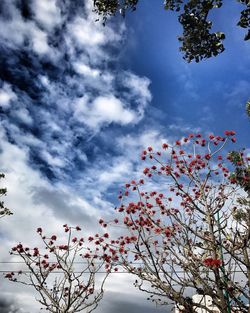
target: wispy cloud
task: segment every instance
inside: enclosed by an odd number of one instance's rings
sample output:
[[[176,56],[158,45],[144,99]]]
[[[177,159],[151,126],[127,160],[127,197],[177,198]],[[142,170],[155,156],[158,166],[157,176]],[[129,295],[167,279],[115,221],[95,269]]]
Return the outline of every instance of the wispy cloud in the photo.
[[[81,2],[73,4],[66,3],[65,7],[55,1],[46,2],[34,1],[26,5],[26,15],[24,16],[24,8],[17,7],[14,1],[3,1],[5,8],[10,14],[0,23],[4,23],[4,32],[0,33],[0,40],[3,47],[2,51],[3,55],[1,67],[5,69],[1,74],[2,84],[0,99],[3,111],[3,125],[14,142],[28,151],[31,159],[41,170],[48,169],[43,173],[51,177],[64,176],[78,164],[84,166],[88,158],[83,148],[92,136],[96,136],[105,128],[110,125],[118,126],[135,125],[143,118],[144,112],[152,97],[149,88],[150,81],[145,77],[140,77],[133,73],[110,66],[113,58],[111,53],[112,49],[118,49],[124,37],[124,24],[117,25],[115,32],[111,26],[104,27],[99,23],[95,23],[95,17],[92,12],[91,1],[86,2],[84,6],[80,7]],[[74,9],[78,4],[78,10]],[[19,29],[18,33],[13,29]]]
[[[244,107],[246,103],[249,98],[250,82],[246,80],[240,80],[236,82],[233,88],[226,88],[226,90],[224,92],[224,97],[228,106],[232,107],[236,107],[240,108]]]
[[[144,113],[152,98],[149,88],[150,80],[116,65],[124,35],[125,27],[123,23],[104,27],[100,23],[96,23],[91,5],[93,1],[38,1],[20,2],[3,0],[0,4],[0,8],[3,13],[0,25],[1,58],[0,62],[1,150],[1,169],[6,175],[5,185],[8,189],[8,197],[5,203],[13,210],[14,215],[1,221],[0,235],[2,240],[1,253],[1,261],[11,260],[8,252],[12,245],[20,241],[33,245],[38,244],[38,238],[34,237],[34,230],[39,226],[58,233],[61,224],[67,223],[72,225],[79,224],[85,225],[84,232],[96,232],[98,217],[112,214],[114,205],[114,185],[124,183],[129,173],[136,173],[138,156],[129,154],[121,145],[124,135],[120,133],[121,126],[133,134],[134,128],[144,117]],[[7,296],[12,293],[20,305],[20,313],[26,310],[35,312],[36,308],[33,291],[29,289],[21,289],[6,281],[1,288],[1,293]],[[13,305],[6,302],[5,307],[11,312]],[[134,149],[141,147],[141,140]],[[116,308],[107,306],[107,310]]]
[[[6,299],[6,297],[1,297],[0,300],[0,312],[3,313],[28,313],[28,312],[23,310],[18,307],[20,305],[14,301],[13,302],[13,298],[9,295]]]
[[[2,87],[0,89],[0,106],[3,110],[9,108],[11,104],[11,101],[17,100],[17,98],[11,87],[11,85],[5,82],[3,82]]]

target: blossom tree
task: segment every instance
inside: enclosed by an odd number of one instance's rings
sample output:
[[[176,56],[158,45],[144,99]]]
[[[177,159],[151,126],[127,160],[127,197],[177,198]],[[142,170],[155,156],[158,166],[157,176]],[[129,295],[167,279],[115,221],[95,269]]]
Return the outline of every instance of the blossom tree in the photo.
[[[67,234],[66,243],[60,244],[56,235],[48,236],[44,235],[42,228],[38,228],[37,232],[40,236],[44,246],[43,250],[37,247],[31,248],[27,247],[20,243],[12,248],[11,254],[22,259],[25,265],[26,269],[22,271],[10,272],[5,274],[5,278],[9,279],[10,281],[19,283],[33,287],[40,296],[39,301],[43,309],[53,313],[62,313],[91,312],[95,310],[103,296],[104,290],[104,284],[111,270],[112,264],[111,259],[104,253],[103,248],[100,244],[104,239],[97,234],[95,238],[90,236],[87,240],[90,242],[95,241],[92,249],[89,243],[86,246],[84,238],[75,236],[73,233],[82,231],[79,226],[71,227],[65,224],[63,229]],[[96,274],[101,274],[97,279]],[[104,238],[108,236],[104,234]]]
[[[12,215],[13,213],[6,207],[5,206],[4,201],[0,201],[0,218],[1,218],[7,215]],[[0,197],[2,197],[6,196],[7,192],[7,189],[5,188],[0,188]],[[6,176],[2,173],[0,173],[0,179],[4,178]]]
[[[220,312],[235,312],[235,308],[244,313],[250,313],[250,174],[249,158],[244,151],[236,153],[224,153],[227,143],[236,141],[235,131],[226,131],[224,137],[211,135],[204,139],[200,134],[189,136],[176,141],[172,146],[163,142],[161,150],[154,150],[151,146],[142,152],[141,159],[147,164],[143,171],[146,178],[126,184],[124,190],[118,195],[121,203],[116,209],[119,218],[109,221],[100,220],[100,224],[104,227],[116,226],[120,228],[120,235],[109,240],[109,248],[116,257],[123,268],[137,277],[135,284],[139,289],[149,294],[149,299],[157,303],[164,304],[174,303],[181,308],[181,312],[196,312],[196,308],[205,308],[204,302],[194,304],[190,296],[195,293],[211,296],[213,303],[213,308],[206,308],[207,312],[212,313],[215,307]],[[151,190],[146,189],[149,184]]]

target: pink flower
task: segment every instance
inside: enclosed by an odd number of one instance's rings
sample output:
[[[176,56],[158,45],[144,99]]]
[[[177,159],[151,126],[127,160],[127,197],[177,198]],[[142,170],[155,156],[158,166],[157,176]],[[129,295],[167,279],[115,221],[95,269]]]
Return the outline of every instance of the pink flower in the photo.
[[[222,264],[221,260],[217,259],[209,258],[207,258],[203,260],[203,264],[208,267],[218,267]]]
[[[227,130],[223,133],[227,136],[233,136],[237,133],[235,131],[231,130],[232,131]]]
[[[208,160],[212,157],[211,156],[210,154],[206,154],[205,157],[206,160]]]
[[[162,229],[158,227],[154,229],[154,233],[157,234],[161,234],[162,230]]]
[[[14,275],[14,272],[8,272],[10,273],[6,273],[5,278],[12,279]]]

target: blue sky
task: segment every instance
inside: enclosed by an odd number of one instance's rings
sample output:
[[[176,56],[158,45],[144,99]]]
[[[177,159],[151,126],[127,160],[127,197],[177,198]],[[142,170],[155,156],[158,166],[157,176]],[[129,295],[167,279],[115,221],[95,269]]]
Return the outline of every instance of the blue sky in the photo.
[[[229,127],[236,129],[243,144],[247,138],[249,131],[249,124],[241,121],[248,119],[244,115],[244,105],[249,96],[249,43],[242,41],[245,31],[235,26],[242,6],[237,3],[228,3],[220,10],[215,15],[214,29],[224,31],[226,35],[225,45],[226,51],[218,57],[199,63],[186,64],[182,59],[182,55],[178,51],[179,42],[175,38],[182,32],[174,13],[164,11],[160,1],[156,1],[159,5],[153,5],[149,2],[142,3],[137,13],[139,17],[135,18],[131,15],[129,20],[134,28],[129,38],[132,43],[128,51],[129,59],[127,65],[138,73],[142,73],[152,80],[151,89],[153,96],[149,114],[154,114],[153,110],[156,108],[162,111],[165,122],[161,122],[165,129],[172,123],[186,124],[193,127],[199,126],[203,131],[207,130],[216,132],[220,132]]]
[[[141,1],[136,12],[129,14],[125,20],[119,17],[107,23],[106,28],[95,22],[90,1],[61,1],[48,0],[12,1],[3,0],[0,4],[0,103],[1,169],[6,175],[5,184],[8,188],[7,204],[14,211],[14,215],[1,221],[0,234],[3,243],[0,254],[2,261],[10,260],[8,249],[19,240],[30,241],[37,226],[44,226],[55,231],[64,223],[85,225],[86,232],[96,230],[96,222],[100,216],[112,214],[116,201],[117,192],[126,181],[140,176],[142,166],[139,159],[140,151],[146,146],[174,140],[192,132],[221,134],[225,129],[234,129],[237,133],[237,148],[249,147],[250,124],[245,113],[245,103],[249,99],[250,81],[249,69],[250,61],[250,44],[243,41],[244,31],[236,26],[242,5],[236,2],[227,2],[223,8],[214,13],[215,29],[226,32],[225,52],[217,57],[195,64],[187,64],[182,58],[177,37],[181,32],[175,13],[164,11],[162,1]],[[15,302],[22,312],[36,312],[32,291],[13,288],[7,281],[1,284],[1,294]],[[116,286],[112,280],[108,287],[107,297],[101,311],[114,313],[124,300],[122,290],[124,285],[129,286],[128,278],[120,278],[120,286]],[[154,307],[145,301],[146,296],[135,292],[133,287],[126,287],[127,307],[131,313],[141,310],[153,312]],[[114,292],[118,301],[109,304]]]

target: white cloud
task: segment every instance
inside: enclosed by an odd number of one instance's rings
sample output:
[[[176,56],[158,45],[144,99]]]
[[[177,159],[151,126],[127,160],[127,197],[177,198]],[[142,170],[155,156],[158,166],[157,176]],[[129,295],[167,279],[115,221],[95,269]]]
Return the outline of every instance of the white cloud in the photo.
[[[15,145],[8,142],[4,132],[1,128],[0,130],[1,148],[0,161],[1,159],[1,171],[6,174],[6,179],[2,183],[8,188],[8,195],[5,201],[9,208],[13,209],[14,215],[1,220],[1,233],[11,240],[26,240],[32,238],[30,235],[40,224],[48,229],[55,229],[66,222],[70,222],[70,215],[74,213],[69,210],[74,208],[75,214],[79,216],[83,213],[87,216],[94,216],[98,214],[97,209],[92,206],[84,197],[77,194],[77,192],[72,193],[71,188],[62,183],[54,185],[50,184],[37,170],[30,168],[27,151],[19,148]],[[64,199],[68,201],[64,203],[64,207],[58,207],[60,214],[56,215],[55,209],[57,201]],[[47,193],[47,197],[37,196],[42,195]],[[55,194],[54,198],[48,195]],[[22,228],[17,226],[22,224]]]
[[[60,62],[54,64],[63,73],[57,82],[44,73],[38,73],[36,82],[43,91],[43,98],[40,106],[29,108],[23,91],[16,96],[9,85],[5,84],[0,93],[0,100],[6,108],[15,99],[15,110],[10,114],[16,120],[6,121],[3,125],[15,140],[19,146],[9,143],[4,131],[0,129],[1,141],[1,152],[0,156],[1,168],[6,175],[4,184],[9,190],[5,201],[15,214],[2,220],[0,232],[3,238],[0,260],[9,260],[8,249],[17,242],[21,241],[32,245],[38,243],[34,233],[36,227],[41,226],[52,232],[58,232],[62,223],[85,223],[87,229],[95,230],[95,223],[99,217],[113,212],[109,188],[117,184],[124,183],[127,175],[133,175],[134,166],[138,158],[136,154],[127,158],[125,150],[120,152],[119,156],[107,158],[97,164],[91,163],[92,155],[75,146],[75,140],[82,136],[78,141],[84,141],[87,135],[91,136],[110,124],[126,125],[138,123],[143,116],[144,111],[151,99],[149,88],[150,81],[144,77],[140,77],[130,72],[117,72],[107,67],[107,62],[114,59],[110,54],[110,47],[119,48],[120,43],[124,38],[124,25],[118,26],[114,29],[110,26],[103,27],[100,23],[95,23],[95,18],[91,6],[92,1],[87,1],[87,11],[80,12],[63,28],[62,45],[57,48],[49,44],[54,27],[61,27],[66,20],[61,14],[57,1],[42,1],[34,0],[31,7],[36,21],[24,20],[17,9],[11,4],[12,19],[3,24],[0,20],[0,36],[5,45],[17,49],[21,48],[30,49],[36,54],[36,61],[39,62],[39,57],[48,57],[53,62],[55,56],[63,56],[66,49],[68,59],[66,67],[72,70],[70,75]],[[35,312],[33,292],[4,283],[3,294],[18,295],[24,306]],[[52,170],[61,181],[53,184],[36,169],[37,163],[30,163],[29,151],[37,153],[39,158],[45,161],[47,170]],[[81,177],[69,186],[64,168],[74,173],[77,167],[74,162],[75,157],[88,167],[82,171]],[[43,137],[38,137],[32,132],[26,134],[18,127],[17,118],[29,125],[38,126]],[[126,90],[120,94],[119,89]]]
[[[10,105],[11,100],[16,100],[17,97],[16,96],[11,87],[12,86],[5,82],[0,90],[0,106],[4,108],[8,108]]]
[[[197,133],[201,132],[201,128],[199,127],[195,127],[195,128],[190,126],[183,121],[183,119],[176,119],[176,120],[175,124],[171,124],[167,127],[171,130],[180,132],[187,136],[190,133]],[[203,110],[205,114],[204,113],[204,118],[203,120],[210,118],[211,118],[210,108],[208,107],[204,107]]]
[[[61,20],[61,13],[56,3],[56,0],[41,0],[43,1],[37,0],[33,0],[33,4],[32,7],[36,20],[39,22],[50,31],[56,26],[60,24]]]
[[[129,89],[129,93],[138,97],[138,101],[144,102],[142,103],[145,104],[152,100],[152,96],[149,89],[150,81],[147,77],[140,77],[131,72],[127,71],[123,73],[122,78],[124,86],[128,87]]]
[[[120,161],[118,158],[114,161],[116,161],[116,164],[113,164],[108,168],[102,171],[98,177],[98,182],[101,184],[105,184],[107,189],[107,186],[111,185],[115,182],[122,181],[127,174],[132,172],[132,163],[122,158]]]
[[[83,63],[77,62],[73,64],[75,71],[80,74],[87,76],[92,76],[94,78],[98,77],[101,74],[99,70],[98,69],[94,69]]]
[[[25,108],[21,108],[15,112],[15,114],[18,118],[20,120],[24,123],[30,125],[33,123],[33,120],[29,113],[29,111]]]
[[[123,103],[117,98],[113,96],[103,96],[95,99],[93,103],[94,121],[95,119],[99,122],[97,123],[104,121],[115,122],[119,122],[122,124],[126,124],[131,123],[134,119],[135,117],[133,113],[124,107]]]
[[[78,44],[88,46],[92,46],[96,47],[102,45],[112,42],[116,42],[121,40],[121,36],[125,28],[124,23],[117,27],[115,31],[109,26],[103,27],[102,23],[98,22],[97,24],[96,20],[98,16],[93,12],[93,1],[86,1],[85,6],[85,17],[76,17],[73,22],[68,24],[69,31],[73,36],[75,40],[77,40]]]
[[[133,179],[137,180],[143,176],[142,171],[146,164],[140,160],[140,155],[141,151],[150,145],[156,149],[160,149],[163,142],[169,143],[169,141],[172,141],[171,138],[164,138],[157,130],[151,129],[153,130],[148,130],[136,136],[129,135],[117,137],[113,139],[114,144],[117,148],[118,154],[117,156],[105,156],[96,163],[91,166],[85,173],[84,179],[79,182],[80,189],[84,190],[88,190],[88,194],[94,199],[97,195],[96,204],[99,205],[98,199],[105,199],[106,196],[110,187],[116,186],[117,190],[127,182]],[[114,207],[110,204],[109,207],[105,205],[105,209]]]
[[[48,54],[51,58],[56,56],[55,55],[53,48],[49,46],[48,41],[48,34],[37,26],[35,22],[28,20],[23,19],[23,18],[13,2],[8,2],[9,10],[11,15],[9,20],[0,19],[0,37],[5,41],[4,43],[13,47],[18,46],[22,46],[28,42],[29,42],[34,52],[40,55]]]
[[[36,27],[31,27],[30,30],[30,35],[32,39],[32,46],[35,53],[40,54],[46,54],[50,52],[51,50],[51,49],[48,44],[48,37],[46,33]]]
[[[5,43],[8,43],[12,45],[22,45],[24,41],[27,29],[26,25],[22,19],[21,18],[19,14],[15,9],[13,6],[11,9],[13,16],[13,20],[9,21],[0,20],[0,35],[5,41]]]
[[[84,3],[85,5],[84,15],[80,15],[80,14],[67,24],[66,29],[66,35],[64,39],[67,45],[67,52],[71,55],[72,59],[76,57],[75,62],[79,62],[83,63],[87,66],[93,65],[97,65],[102,67],[107,61],[115,58],[117,56],[111,54],[107,52],[106,46],[108,45],[112,47],[118,47],[120,43],[124,38],[125,24],[116,25],[115,29],[108,25],[104,27],[101,22],[96,22],[97,16],[93,11],[93,2],[89,0]],[[80,55],[75,51],[79,52],[79,49],[86,53]]]
[[[104,33],[99,30],[97,25],[94,24],[90,21],[83,18],[77,17],[71,25],[69,25],[69,28],[72,33],[73,37],[77,40],[77,42],[81,45],[93,46],[102,45],[107,42],[107,40]]]
[[[166,139],[163,135],[161,135],[159,131],[155,129],[149,129],[140,134],[136,136],[129,135],[121,136],[117,141],[118,146],[122,152],[124,150],[129,151],[128,158],[132,157],[135,158],[139,158],[139,155],[141,151],[149,146],[151,146],[155,148],[156,149],[160,149],[163,142],[164,143],[168,143],[170,138]]]
[[[143,118],[145,109],[152,97],[149,89],[150,81],[145,77],[140,77],[128,71],[122,71],[118,73],[109,69],[106,64],[107,60],[112,60],[108,47],[119,47],[120,43],[124,37],[124,23],[114,29],[110,26],[103,27],[101,23],[95,22],[96,17],[92,10],[92,1],[87,1],[85,9],[69,21],[64,29],[62,41],[66,44],[62,50],[66,49],[69,57],[67,64],[74,69],[76,76],[66,75],[65,79],[71,87],[66,88],[64,83],[52,81],[45,75],[39,75],[39,79],[44,90],[44,100],[48,103],[53,103],[53,106],[58,106],[59,112],[64,111],[73,115],[96,133],[103,127],[113,123],[123,125],[133,124],[137,123]],[[43,1],[33,0],[31,7],[35,17],[45,28],[41,29],[34,21],[24,19],[13,3],[9,4],[12,18],[3,25],[5,32],[0,31],[0,35],[8,44],[20,46],[25,45],[28,39],[30,49],[41,57],[47,56],[55,64],[56,59],[60,67],[60,59],[64,52],[48,43],[52,28],[59,23],[65,22],[66,18],[61,16],[61,12],[55,1]],[[16,114],[24,123],[31,124],[31,119],[26,108],[20,108]],[[89,98],[87,103],[73,94],[76,86],[79,93],[83,94]],[[2,96],[2,102],[9,103],[10,98],[5,92]],[[118,98],[117,93],[118,87],[125,90]],[[51,119],[48,119],[49,129],[53,129]],[[44,116],[43,108],[39,108],[40,116]],[[58,123],[55,120],[54,125]]]
[[[41,152],[41,156],[48,164],[49,165],[56,167],[61,167],[65,166],[65,160],[59,157],[55,157],[50,154],[50,153],[45,150]]]
[[[94,99],[93,103],[89,103],[87,98],[84,97],[76,102],[75,107],[75,116],[78,120],[82,122],[91,128],[99,128],[103,124],[118,123],[124,125],[134,122],[136,119],[136,113],[133,111],[128,109],[127,110],[125,106],[119,99],[112,95],[106,96],[100,96]]]

